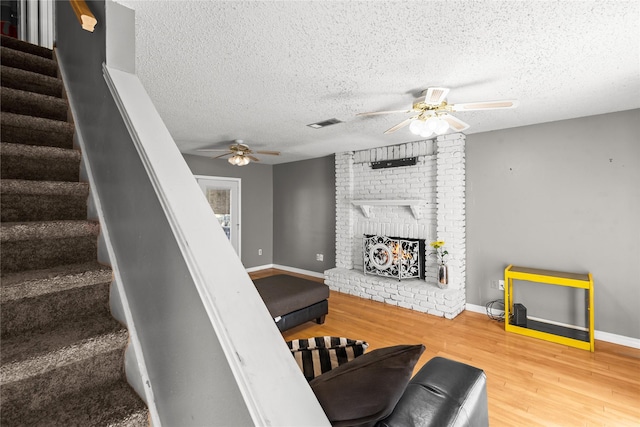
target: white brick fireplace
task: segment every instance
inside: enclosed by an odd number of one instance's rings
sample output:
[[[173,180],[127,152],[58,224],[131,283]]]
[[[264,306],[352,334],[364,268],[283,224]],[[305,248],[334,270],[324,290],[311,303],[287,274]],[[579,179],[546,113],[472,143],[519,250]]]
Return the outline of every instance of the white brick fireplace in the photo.
[[[465,309],[465,135],[451,134],[429,140],[354,152],[338,153],[335,158],[336,180],[336,268],[325,271],[325,283],[333,290],[452,319]],[[425,279],[397,279],[363,274],[363,238],[364,234],[369,234],[426,240],[427,248]],[[449,254],[446,259],[449,273],[449,286],[443,290],[437,285],[437,266],[435,257],[429,255],[431,248],[427,245],[434,240],[443,240]],[[416,165],[379,169],[371,169],[372,162],[402,159],[416,157]]]

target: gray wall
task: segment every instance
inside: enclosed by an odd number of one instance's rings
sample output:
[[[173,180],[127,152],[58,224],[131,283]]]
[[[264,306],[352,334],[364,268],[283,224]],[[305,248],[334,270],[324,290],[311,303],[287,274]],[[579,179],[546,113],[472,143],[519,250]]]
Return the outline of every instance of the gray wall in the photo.
[[[58,57],[67,75],[67,93],[78,114],[74,119],[81,131],[96,185],[93,189],[101,201],[105,225],[108,229],[123,283],[129,302],[162,422],[165,426],[210,425],[213,419],[219,425],[251,425],[251,419],[178,247],[156,195],[104,80],[101,67],[105,59],[105,1],[92,1],[89,5],[99,21],[93,34],[82,30],[67,1],[56,3],[56,18]]]
[[[247,166],[241,167],[230,165],[227,160],[213,159],[199,156],[184,154],[184,159],[194,175],[202,175],[241,178],[241,259],[245,268],[249,268],[273,263],[273,177],[272,166],[253,163]],[[262,256],[258,255],[258,249],[263,249]]]
[[[273,171],[274,220],[273,224],[274,236],[274,263],[321,273],[325,270],[335,267],[335,166],[334,155],[326,157],[296,162],[274,165]],[[324,254],[324,261],[316,261],[316,254]]]
[[[468,135],[466,144],[467,180],[467,302],[479,305],[502,297],[502,292],[490,288],[490,281],[502,278],[504,268],[509,264],[564,271],[593,273],[595,290],[595,330],[640,339],[640,323],[638,313],[640,295],[640,109],[622,112],[484,133]],[[522,283],[517,286],[516,302],[520,299],[531,315],[570,324],[584,324],[583,300],[572,290],[543,284]]]

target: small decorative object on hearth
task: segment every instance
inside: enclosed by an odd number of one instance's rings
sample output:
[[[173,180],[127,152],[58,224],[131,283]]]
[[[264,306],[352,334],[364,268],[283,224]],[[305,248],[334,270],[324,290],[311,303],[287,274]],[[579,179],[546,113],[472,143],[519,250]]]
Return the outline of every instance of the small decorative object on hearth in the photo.
[[[431,253],[436,255],[438,262],[438,286],[443,289],[447,287],[448,283],[448,270],[444,258],[449,253],[444,248],[445,241],[435,241],[430,243],[430,245],[435,251]]]
[[[443,289],[447,287],[448,283],[448,270],[447,265],[441,264],[438,267],[438,286]]]

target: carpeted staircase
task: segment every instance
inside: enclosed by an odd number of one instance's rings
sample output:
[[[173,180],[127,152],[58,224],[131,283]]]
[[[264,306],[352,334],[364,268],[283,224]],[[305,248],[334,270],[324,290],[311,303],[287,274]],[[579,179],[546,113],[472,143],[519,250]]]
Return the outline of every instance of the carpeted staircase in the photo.
[[[1,287],[0,302],[0,422],[1,426],[139,426],[148,425],[148,408],[127,383],[124,372],[124,354],[128,341],[127,329],[112,317],[109,308],[109,293],[112,274],[110,268],[97,263],[97,242],[99,223],[87,220],[88,183],[79,182],[80,152],[73,149],[74,126],[68,119],[68,107],[51,50],[3,36],[1,42],[1,90],[0,209],[1,213],[0,256]]]

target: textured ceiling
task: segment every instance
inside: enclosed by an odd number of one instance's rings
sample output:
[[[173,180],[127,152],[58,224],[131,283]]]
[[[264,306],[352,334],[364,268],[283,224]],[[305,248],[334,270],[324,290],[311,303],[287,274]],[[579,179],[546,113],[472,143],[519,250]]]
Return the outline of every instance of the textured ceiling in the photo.
[[[631,109],[640,107],[640,1],[290,1],[117,1],[136,10],[137,72],[182,153],[198,154],[195,149],[225,147],[234,139],[243,139],[252,149],[280,150],[281,157],[260,156],[264,163],[272,164],[317,157],[337,152],[397,144],[418,139],[405,128],[386,136],[383,132],[410,115],[402,114],[356,118],[358,112],[408,108],[421,91],[430,86],[450,87],[449,103],[505,99],[519,99],[518,109],[454,113],[471,125],[466,134]],[[333,118],[345,122],[318,130],[305,125]]]

